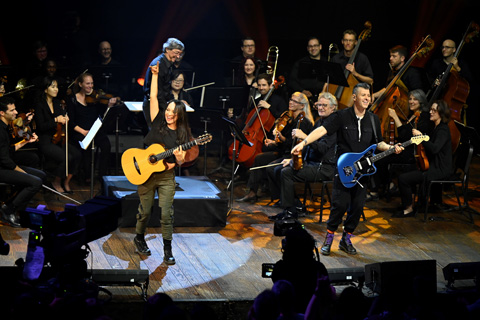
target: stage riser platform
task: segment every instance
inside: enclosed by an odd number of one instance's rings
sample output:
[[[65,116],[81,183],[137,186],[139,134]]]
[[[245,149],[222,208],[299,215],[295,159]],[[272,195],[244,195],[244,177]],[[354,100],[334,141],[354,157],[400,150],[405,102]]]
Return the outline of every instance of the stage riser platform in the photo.
[[[225,227],[226,221],[228,210],[228,197],[216,187],[207,177],[201,176],[186,176],[184,177],[176,177],[177,186],[174,201],[174,227]],[[136,223],[136,217],[140,201],[137,192],[137,186],[130,183],[125,176],[105,176],[103,179],[103,191],[104,195],[121,199],[122,215],[119,221],[119,227],[134,227]],[[156,195],[155,204],[148,227],[156,227],[160,226],[160,209],[158,206],[158,198]]]

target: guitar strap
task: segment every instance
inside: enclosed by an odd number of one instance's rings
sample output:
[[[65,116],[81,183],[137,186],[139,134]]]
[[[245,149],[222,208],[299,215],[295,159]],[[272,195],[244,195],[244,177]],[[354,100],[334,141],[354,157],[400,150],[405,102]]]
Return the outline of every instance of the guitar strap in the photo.
[[[374,135],[375,139],[375,141],[378,145],[378,138],[376,130],[376,126],[375,126],[373,113],[369,111],[366,112],[369,114],[369,115],[372,125]]]

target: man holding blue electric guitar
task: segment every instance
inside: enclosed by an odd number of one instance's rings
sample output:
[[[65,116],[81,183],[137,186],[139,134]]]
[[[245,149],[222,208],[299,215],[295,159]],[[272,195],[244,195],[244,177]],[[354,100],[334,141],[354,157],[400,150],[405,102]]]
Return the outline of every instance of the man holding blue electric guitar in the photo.
[[[379,119],[377,115],[366,111],[371,102],[370,85],[366,83],[358,83],[353,90],[353,97],[354,105],[350,108],[343,109],[331,115],[332,119],[326,124],[314,130],[301,142],[292,149],[292,154],[296,154],[309,144],[327,134],[337,133],[337,166],[332,194],[332,202],[330,215],[327,224],[327,234],[321,250],[322,255],[329,255],[334,237],[334,233],[342,222],[345,212],[347,212],[347,217],[344,223],[342,237],[339,244],[339,249],[349,254],[356,254],[356,250],[352,244],[351,237],[356,228],[363,213],[367,190],[360,180],[361,176],[373,174],[376,170],[373,164],[376,159],[373,153],[376,149],[387,152],[389,154],[379,154],[383,157],[394,152],[399,153],[403,151],[404,145],[399,144],[394,146],[389,145],[383,141]]]

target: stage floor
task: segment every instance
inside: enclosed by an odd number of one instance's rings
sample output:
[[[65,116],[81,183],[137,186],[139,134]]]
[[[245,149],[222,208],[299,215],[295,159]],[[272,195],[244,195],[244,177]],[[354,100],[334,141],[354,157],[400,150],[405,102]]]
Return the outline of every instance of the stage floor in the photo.
[[[120,270],[145,269],[150,274],[147,295],[151,295],[157,292],[165,292],[177,301],[251,301],[263,290],[272,287],[271,279],[261,277],[261,265],[266,262],[273,263],[281,258],[281,238],[273,234],[273,223],[267,219],[281,210],[269,205],[269,197],[264,194],[256,204],[234,203],[223,227],[175,227],[173,239],[173,251],[177,264],[169,267],[163,263],[163,246],[160,227],[149,227],[146,239],[152,252],[152,256],[141,256],[135,252],[133,241],[134,227],[120,228],[108,235],[90,243],[91,253],[86,260],[90,268],[97,269]],[[363,267],[368,264],[387,261],[436,260],[438,291],[444,291],[446,283],[441,270],[451,262],[480,262],[480,217],[474,212],[474,225],[468,223],[468,219],[457,211],[432,213],[435,219],[423,222],[423,213],[414,218],[396,219],[390,217],[401,201],[397,196],[389,202],[382,198],[377,201],[367,202],[365,210],[366,221],[361,222],[352,240],[359,254],[351,256],[337,249],[340,235],[335,239],[331,256],[320,256],[327,269]],[[16,260],[26,256],[29,229],[0,226],[2,237],[12,246],[9,256],[1,256],[0,266],[13,266]],[[308,204],[309,215],[299,219],[316,240],[319,247],[325,237],[325,222],[329,214],[329,205],[327,201],[322,224],[318,223],[319,217],[319,202],[315,197],[313,202]],[[472,165],[469,194],[471,207],[480,211],[479,190],[479,160],[477,155]],[[109,287],[116,301],[139,301],[141,290],[134,286]],[[46,191],[36,195],[32,204],[46,203],[49,209],[60,211],[68,200]],[[225,169],[225,174],[213,174],[208,177],[223,193],[230,174]],[[90,187],[80,185],[75,188],[73,198],[79,201],[89,200]],[[245,182],[237,182],[234,189],[235,198],[245,195]],[[454,206],[456,201],[453,191],[446,191],[444,199],[447,204]],[[101,193],[102,186],[96,185],[96,192]],[[374,293],[366,289],[366,295]],[[303,186],[299,185],[299,190],[303,191]]]

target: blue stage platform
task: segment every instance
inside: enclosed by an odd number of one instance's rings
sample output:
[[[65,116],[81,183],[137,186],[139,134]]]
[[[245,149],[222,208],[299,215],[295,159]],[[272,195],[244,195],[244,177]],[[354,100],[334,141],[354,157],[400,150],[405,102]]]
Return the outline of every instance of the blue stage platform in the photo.
[[[228,198],[225,193],[219,190],[214,183],[204,176],[176,176],[177,185],[176,192],[174,199],[174,227],[225,227],[226,221],[228,210]],[[139,199],[137,192],[137,186],[130,183],[125,176],[104,176],[103,181],[103,191],[104,195],[121,199],[122,211],[122,216],[119,222],[119,227],[131,227],[135,226],[136,220],[136,215],[138,211]],[[160,226],[160,212],[157,201],[149,223],[150,228]]]

